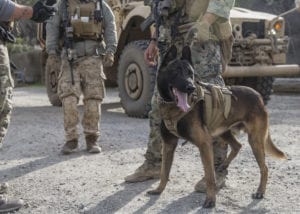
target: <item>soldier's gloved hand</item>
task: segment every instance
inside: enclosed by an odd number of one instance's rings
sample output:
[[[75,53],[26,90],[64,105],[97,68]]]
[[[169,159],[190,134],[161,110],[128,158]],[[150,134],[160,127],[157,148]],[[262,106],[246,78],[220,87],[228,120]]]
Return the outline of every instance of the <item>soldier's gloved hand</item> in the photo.
[[[95,10],[94,13],[94,17],[97,22],[101,22],[103,18],[103,15],[101,10]]]
[[[61,59],[59,55],[55,53],[49,53],[48,56],[46,63],[46,67],[45,67],[47,75],[48,74],[55,74],[57,77],[60,71]]]
[[[208,22],[204,21],[198,21],[188,30],[187,35],[187,41],[195,41],[203,43],[208,41],[210,37],[210,25]]]
[[[103,65],[106,67],[111,67],[114,63],[114,54],[112,53],[106,53],[103,58]]]
[[[34,4],[32,8],[33,8],[33,14],[31,20],[35,21],[36,22],[43,22],[50,18],[52,16],[53,16],[56,11],[56,8],[51,6],[49,6],[44,3],[40,0]]]

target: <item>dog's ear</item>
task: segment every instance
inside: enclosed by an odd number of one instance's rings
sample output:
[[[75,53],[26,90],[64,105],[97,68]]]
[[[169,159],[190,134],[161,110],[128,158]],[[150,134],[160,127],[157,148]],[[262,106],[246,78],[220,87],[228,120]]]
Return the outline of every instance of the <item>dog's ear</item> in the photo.
[[[175,45],[172,45],[167,52],[164,57],[162,62],[161,66],[165,66],[171,61],[175,59],[176,59],[177,55],[177,49]]]
[[[182,51],[182,55],[181,59],[187,60],[191,65],[193,65],[192,62],[191,51],[189,46],[184,46]]]

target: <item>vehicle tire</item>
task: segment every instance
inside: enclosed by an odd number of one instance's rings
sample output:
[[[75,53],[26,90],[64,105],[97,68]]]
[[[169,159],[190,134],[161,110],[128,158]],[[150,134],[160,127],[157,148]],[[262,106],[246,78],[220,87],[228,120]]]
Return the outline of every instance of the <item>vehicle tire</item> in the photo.
[[[118,80],[119,96],[121,100],[121,104],[125,111],[128,116],[135,117],[144,118],[148,117],[148,113],[151,109],[151,100],[153,93],[155,85],[156,77],[156,68],[147,65],[144,59],[144,51],[148,46],[149,42],[144,40],[130,42],[124,49],[121,55],[119,60],[118,73]]]
[[[50,102],[53,106],[62,106],[62,103],[57,93],[58,77],[59,72],[60,62],[57,62],[57,64],[50,67],[47,67],[46,65],[45,72],[46,72],[45,77],[45,83],[46,85],[48,98]]]
[[[274,77],[250,77],[248,78],[230,78],[225,80],[226,84],[231,85],[242,85],[250,87],[254,89],[260,93],[262,95],[264,103],[266,106],[270,98],[270,97],[273,91],[273,87]]]

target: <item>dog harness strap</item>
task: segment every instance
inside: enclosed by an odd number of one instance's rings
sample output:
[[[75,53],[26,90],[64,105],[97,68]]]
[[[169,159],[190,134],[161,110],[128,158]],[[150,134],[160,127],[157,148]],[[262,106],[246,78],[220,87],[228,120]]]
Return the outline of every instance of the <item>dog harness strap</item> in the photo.
[[[219,122],[224,120],[224,118],[227,119],[231,108],[231,100],[232,92],[227,88],[222,88],[218,86],[198,84],[196,84],[196,89],[188,98],[188,102],[191,108],[186,112],[180,111],[174,101],[170,102],[165,101],[160,97],[158,97],[158,102],[161,116],[167,129],[175,136],[180,137],[177,129],[177,125],[181,118],[188,114],[199,101],[204,100],[205,109],[204,110],[204,118],[206,126],[209,130],[213,130],[217,126]]]
[[[209,93],[205,93],[205,108],[204,113],[205,123],[210,131],[211,131],[221,122],[225,119],[227,119],[231,108],[231,98],[232,92],[228,89],[224,87],[225,88],[222,88],[218,86],[212,86],[208,87],[209,91],[206,91]]]
[[[161,97],[158,97],[158,102],[161,116],[167,129],[174,135],[178,137],[180,137],[178,133],[177,126],[177,125],[181,118],[182,118],[192,110],[193,108],[199,101],[204,99],[205,89],[198,85],[196,85],[196,89],[188,98],[188,102],[190,106],[190,107],[189,111],[185,112],[178,110],[178,108],[175,102],[168,102],[164,101]]]

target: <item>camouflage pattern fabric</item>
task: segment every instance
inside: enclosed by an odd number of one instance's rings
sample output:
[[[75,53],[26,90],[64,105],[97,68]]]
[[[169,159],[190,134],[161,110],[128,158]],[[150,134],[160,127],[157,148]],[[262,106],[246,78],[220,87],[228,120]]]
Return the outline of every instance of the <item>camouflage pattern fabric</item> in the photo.
[[[207,12],[212,13],[222,18],[227,21],[228,19],[229,21],[230,11],[234,5],[235,4],[235,0],[210,0],[209,6],[208,7]]]
[[[216,84],[221,86],[225,86],[224,80],[223,79],[221,75],[222,75],[222,71],[221,54],[220,44],[217,42],[210,41],[204,44],[196,43],[195,43],[191,46],[192,58],[193,63],[195,71],[195,80],[209,83]]]
[[[8,53],[7,48],[0,39],[0,149],[3,142],[10,120],[12,108],[12,96],[13,82],[10,69]]]
[[[62,60],[62,65],[58,83],[58,94],[63,104],[65,137],[67,142],[78,138],[79,136],[77,126],[79,122],[79,113],[77,108],[77,104],[81,94],[83,94],[84,110],[82,124],[85,136],[90,135],[98,137],[100,134],[99,127],[99,123],[101,115],[101,102],[105,96],[105,88],[104,83],[105,75],[103,70],[101,57],[92,56],[94,57],[83,57],[74,62],[73,67],[73,71],[75,83],[76,84],[72,85],[69,61],[64,57]]]

